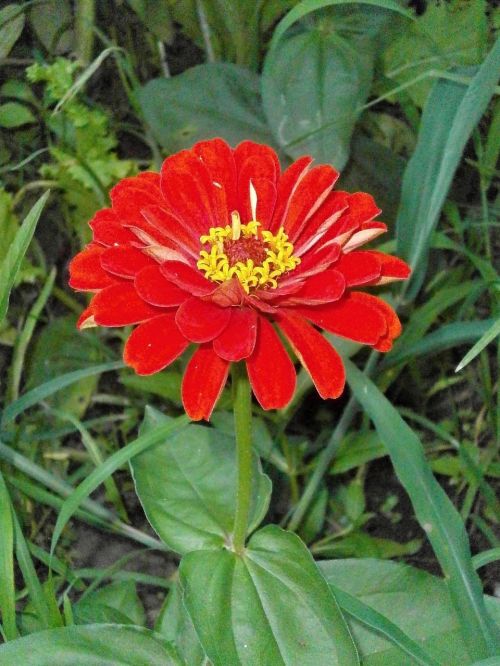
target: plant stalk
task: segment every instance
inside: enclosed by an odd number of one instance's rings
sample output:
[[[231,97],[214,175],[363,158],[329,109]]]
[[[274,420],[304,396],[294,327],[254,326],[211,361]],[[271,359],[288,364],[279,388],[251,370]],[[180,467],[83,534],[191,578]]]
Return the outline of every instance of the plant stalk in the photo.
[[[252,441],[251,426],[252,422],[251,405],[251,391],[244,367],[240,364],[234,364],[232,376],[233,380],[233,396],[235,429],[237,453],[238,483],[236,501],[236,509],[233,533],[233,550],[239,554],[243,554],[248,526],[250,511],[252,488]]]

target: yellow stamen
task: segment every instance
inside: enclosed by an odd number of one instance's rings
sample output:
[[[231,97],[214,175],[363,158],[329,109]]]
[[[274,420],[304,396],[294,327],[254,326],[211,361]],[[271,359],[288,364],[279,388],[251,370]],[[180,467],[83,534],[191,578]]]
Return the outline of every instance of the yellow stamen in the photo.
[[[293,270],[297,267],[301,260],[293,255],[293,246],[282,228],[275,234],[267,230],[259,231],[260,223],[256,220],[252,220],[246,224],[242,225],[238,212],[234,211],[231,215],[232,226],[220,227],[212,227],[207,235],[202,235],[199,242],[203,245],[210,245],[208,249],[201,250],[197,266],[209,280],[220,283],[237,277],[246,293],[257,287],[264,288],[277,288],[278,283],[277,279],[286,272]],[[237,241],[241,239],[254,239],[262,241],[262,248],[267,256],[260,265],[256,265],[253,259],[249,257],[244,261],[238,261],[232,266],[224,246],[224,241]]]

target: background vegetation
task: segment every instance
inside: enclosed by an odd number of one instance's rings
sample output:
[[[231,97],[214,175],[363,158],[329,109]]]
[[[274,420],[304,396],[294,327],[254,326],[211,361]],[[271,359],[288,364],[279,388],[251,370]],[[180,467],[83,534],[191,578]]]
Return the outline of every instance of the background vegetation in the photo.
[[[178,555],[191,551],[192,533],[179,537],[179,525],[156,525],[160,541],[145,520],[127,463],[133,457],[135,486],[148,515],[148,472],[159,462],[135,436],[148,404],[142,434],[154,431],[164,417],[182,413],[179,395],[184,359],[159,375],[141,379],[119,361],[125,332],[117,329],[76,332],[75,321],[85,302],[66,287],[68,261],[91,237],[86,221],[108,202],[108,189],[123,177],[159,167],[163,157],[207,137],[222,136],[234,145],[245,138],[271,144],[284,164],[305,153],[342,170],[341,188],[371,192],[382,208],[391,233],[381,248],[404,257],[415,270],[409,285],[383,293],[398,308],[405,330],[392,351],[383,358],[337,339],[348,364],[350,391],[337,402],[321,402],[302,373],[295,401],[282,414],[265,413],[255,407],[256,448],[274,488],[266,520],[295,531],[308,546],[349,617],[370,626],[368,605],[430,650],[435,662],[403,650],[383,622],[374,633],[354,625],[364,664],[468,663],[487,655],[471,636],[478,630],[457,578],[469,576],[468,534],[485,592],[498,595],[500,544],[500,405],[498,382],[500,317],[498,156],[500,149],[498,8],[485,0],[336,2],[312,0],[164,0],[33,0],[1,6],[0,21],[0,355],[2,413],[0,452],[0,605],[3,639],[32,636],[33,665],[45,647],[40,630],[67,625],[81,628],[95,622],[149,626],[177,645],[171,663],[204,664],[209,640],[194,634],[176,585]],[[229,390],[212,422],[226,437],[217,449],[196,430],[187,442],[169,437],[163,455],[181,468],[205,445],[208,464],[226,468],[230,479],[234,462]],[[231,490],[212,487],[193,510],[201,513],[217,496],[231,499]],[[102,636],[112,663],[120,663],[119,637]],[[420,442],[443,491],[419,468]],[[157,663],[135,634],[137,663]],[[453,578],[450,586],[426,574],[443,571]],[[429,516],[425,496],[433,498],[437,513]],[[219,524],[233,515],[222,505]],[[448,513],[447,496],[460,515]],[[191,468],[195,487],[204,482]],[[453,609],[463,608],[462,626]]]

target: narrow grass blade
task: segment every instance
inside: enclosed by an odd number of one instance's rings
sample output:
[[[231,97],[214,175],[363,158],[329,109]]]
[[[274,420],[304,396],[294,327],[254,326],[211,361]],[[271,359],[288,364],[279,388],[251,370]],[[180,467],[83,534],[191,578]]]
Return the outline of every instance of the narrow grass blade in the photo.
[[[55,597],[49,600],[50,588],[45,592],[38,578],[27,543],[24,537],[21,527],[17,518],[14,513],[15,543],[16,558],[29,594],[29,598],[33,605],[35,611],[44,628],[54,628],[62,625],[62,620],[60,615]]]
[[[57,519],[51,542],[51,553],[53,553],[63,529],[83,500],[87,498],[100,484],[120,467],[137,455],[160,442],[165,438],[183,429],[189,422],[188,417],[184,415],[163,425],[158,426],[155,430],[141,436],[110,456],[105,462],[94,470],[72,493],[64,503]]]
[[[3,426],[14,419],[24,411],[40,402],[60,390],[83,378],[109,371],[119,369],[125,367],[122,361],[114,361],[67,373],[38,386],[26,393],[6,407],[3,413],[2,422]]]
[[[443,570],[451,596],[471,658],[482,659],[496,653],[500,646],[498,635],[486,610],[480,581],[472,565],[470,549],[464,525],[456,509],[434,477],[426,460],[420,440],[376,386],[348,360],[344,360],[348,381],[354,394],[373,422],[391,458],[395,471],[411,500],[418,520],[426,533]]]
[[[500,547],[496,547],[483,552],[476,555],[472,558],[474,568],[478,569],[489,564],[500,560]]]
[[[414,273],[407,288],[407,298],[412,299],[419,290],[424,278],[431,235],[437,224],[447,194],[467,141],[484,112],[496,88],[500,66],[500,37],[468,86],[449,80],[438,80],[433,88],[425,106],[421,122],[417,147],[404,173],[400,207],[397,220],[397,253],[410,263]]]
[[[0,324],[4,319],[7,312],[11,291],[13,287],[24,256],[27,251],[35,231],[36,226],[49,195],[49,192],[41,196],[32,208],[24,220],[15,237],[0,268]]]
[[[454,372],[459,372],[477,356],[481,353],[486,346],[500,334],[500,318],[491,324],[491,325],[477,342],[469,351],[460,362]]]
[[[417,643],[397,626],[383,615],[355,597],[330,583],[332,589],[338,603],[343,611],[347,613],[360,622],[386,637],[399,648],[409,657],[421,666],[440,666],[440,664]]]
[[[10,497],[3,476],[0,471],[0,584],[0,607],[4,637],[6,641],[16,639],[18,635],[16,620],[14,566],[14,527],[12,514]]]

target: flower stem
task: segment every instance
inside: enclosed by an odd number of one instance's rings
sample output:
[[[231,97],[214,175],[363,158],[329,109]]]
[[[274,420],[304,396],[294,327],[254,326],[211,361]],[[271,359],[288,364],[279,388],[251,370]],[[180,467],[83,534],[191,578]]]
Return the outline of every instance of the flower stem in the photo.
[[[240,554],[244,551],[245,541],[248,525],[250,510],[252,487],[252,450],[251,427],[252,418],[251,411],[251,392],[249,382],[244,367],[240,364],[233,364],[232,378],[233,382],[234,417],[237,453],[238,481],[236,504],[236,511],[233,532],[233,548],[236,553]]]

